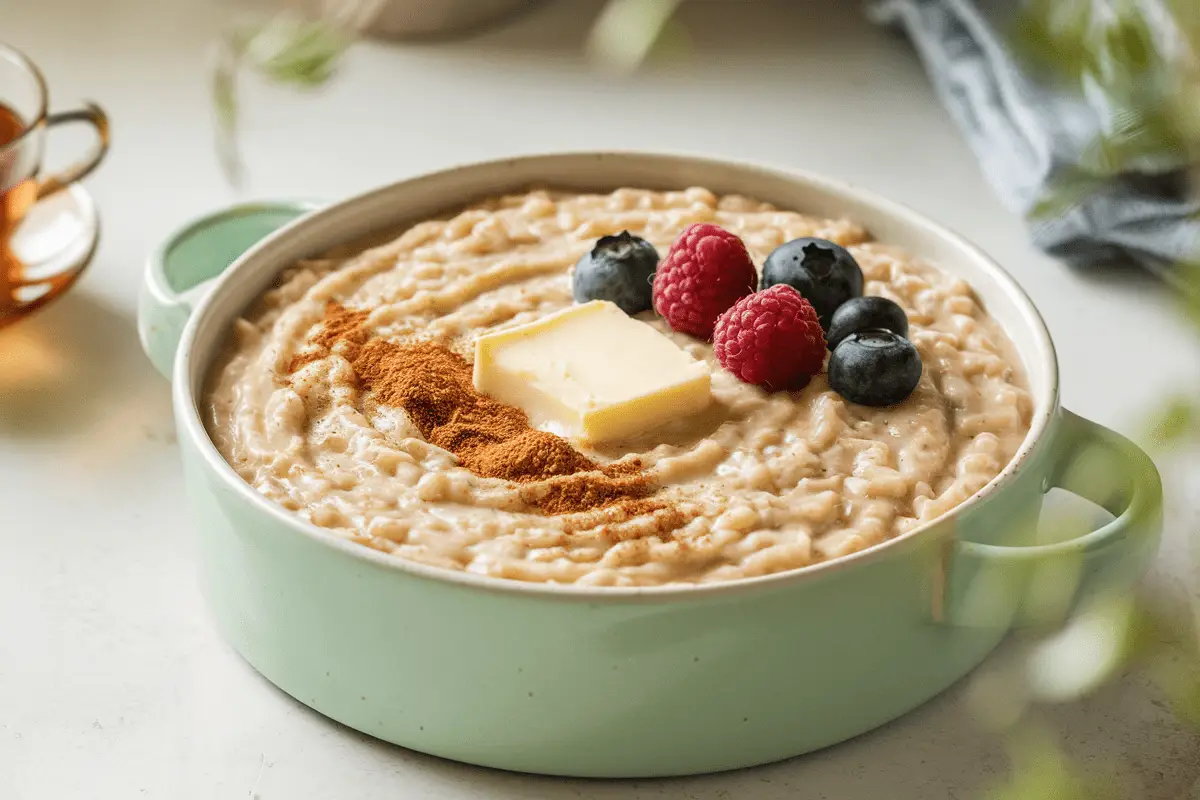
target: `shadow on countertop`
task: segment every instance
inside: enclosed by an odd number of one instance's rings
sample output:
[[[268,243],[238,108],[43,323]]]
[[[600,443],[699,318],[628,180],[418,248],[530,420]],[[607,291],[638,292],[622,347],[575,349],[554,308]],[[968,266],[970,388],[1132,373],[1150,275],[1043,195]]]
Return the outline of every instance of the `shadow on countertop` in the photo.
[[[49,442],[61,439],[109,450],[114,455],[137,440],[174,441],[169,396],[165,383],[140,350],[133,321],[78,288],[45,309],[0,331],[0,440]]]

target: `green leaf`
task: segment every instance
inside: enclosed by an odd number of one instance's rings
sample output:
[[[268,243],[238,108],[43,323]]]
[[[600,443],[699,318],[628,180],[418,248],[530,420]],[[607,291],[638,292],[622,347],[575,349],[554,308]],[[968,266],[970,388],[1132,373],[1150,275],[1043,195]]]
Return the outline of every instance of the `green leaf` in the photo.
[[[681,0],[610,0],[603,9],[592,30],[587,45],[590,55],[604,65],[628,73],[641,65],[666,28]]]
[[[236,188],[244,181],[244,167],[239,148],[240,108],[237,88],[239,73],[244,69],[250,69],[272,82],[295,87],[310,88],[321,85],[331,78],[339,61],[353,40],[351,32],[323,20],[306,20],[290,14],[279,14],[259,25],[230,28],[219,43],[217,57],[211,77],[211,95],[214,113],[214,135],[218,161],[227,180]]]
[[[1104,37],[1109,57],[1134,72],[1143,72],[1149,69],[1158,58],[1151,31],[1145,18],[1135,9],[1127,9],[1105,32]]]
[[[1121,79],[1127,82],[1140,80],[1166,66],[1167,60],[1156,43],[1156,34],[1153,25],[1146,16],[1141,4],[1132,0],[1107,0],[1109,14],[1097,14],[1091,33],[1091,49],[1096,56],[1092,59],[1097,74],[1106,78],[1109,84]]]
[[[237,95],[238,56],[232,41],[226,40],[220,46],[211,78],[211,92],[214,111],[214,126],[215,148],[221,170],[231,185],[238,187],[243,182],[244,170],[238,146],[239,109]]]
[[[1179,720],[1200,729],[1200,633],[1194,613],[1185,606],[1167,606],[1144,597],[1139,599],[1138,610],[1134,617],[1135,631],[1131,638],[1127,657],[1131,666],[1145,669],[1167,698]]]
[[[1175,714],[1183,721],[1200,729],[1200,664],[1194,662],[1177,664],[1161,676],[1159,680]]]
[[[1092,26],[1093,8],[1090,0],[1026,0],[1015,15],[1010,39],[1016,49],[1032,66],[1076,87],[1082,77],[1094,62],[1089,42]]]
[[[1113,596],[1093,603],[1075,615],[1062,629],[1035,645],[1029,655],[1027,665],[1028,684],[1037,699],[1060,702],[1076,699],[1095,690],[1123,670],[1136,607],[1130,596]]]
[[[1171,645],[1165,648],[1160,645],[1159,651],[1149,669],[1149,673],[1169,702],[1173,712],[1181,722],[1200,729],[1200,654],[1193,638],[1188,638],[1193,632],[1186,629],[1184,621],[1177,618],[1171,631],[1174,635]]]
[[[1061,216],[1071,211],[1098,190],[1104,187],[1106,181],[1102,178],[1079,169],[1063,170],[1049,182],[1041,198],[1036,201],[1025,214],[1030,221],[1042,221]]]
[[[1171,115],[1173,121],[1193,158],[1200,156],[1200,68],[1191,73],[1180,76],[1179,83],[1165,112]]]
[[[1200,53],[1200,4],[1193,0],[1167,0],[1167,8],[1180,33],[1194,53]]]
[[[1175,163],[1182,158],[1181,153],[1186,152],[1186,143],[1174,120],[1160,108],[1147,111],[1127,107],[1114,113],[1113,130],[1109,135],[1098,137],[1081,157],[1080,167],[1093,175],[1110,176],[1141,169],[1145,162]]]
[[[994,788],[985,795],[990,800],[1112,800],[1120,796],[1114,787],[1120,784],[1110,776],[1097,775],[1095,768],[1086,770],[1071,761],[1048,733],[1039,729],[1029,729],[1010,743],[1009,748],[1013,764],[1011,776],[1004,784]]]
[[[1169,399],[1153,418],[1148,439],[1154,447],[1163,448],[1178,445],[1190,437],[1200,434],[1200,399],[1180,395]]]
[[[1200,334],[1200,258],[1177,264],[1177,272],[1181,285],[1181,305],[1184,316]]]
[[[279,15],[259,28],[248,38],[245,51],[248,60],[254,68],[270,80],[289,85],[308,87],[321,85],[331,77],[339,60],[353,40],[344,32],[320,20],[312,21],[296,18],[289,15]]]

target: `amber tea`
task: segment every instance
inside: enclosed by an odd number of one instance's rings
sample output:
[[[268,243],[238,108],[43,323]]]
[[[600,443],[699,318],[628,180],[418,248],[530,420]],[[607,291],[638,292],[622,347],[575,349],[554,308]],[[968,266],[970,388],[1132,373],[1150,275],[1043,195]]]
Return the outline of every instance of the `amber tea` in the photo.
[[[35,200],[37,192],[33,176],[9,175],[9,163],[0,162],[5,167],[0,172],[0,244],[0,325],[9,307],[19,301],[14,292],[22,283],[21,271],[22,265],[10,248],[10,243],[13,233]],[[10,107],[0,101],[0,148],[15,141],[24,133],[26,125],[23,119]]]
[[[4,175],[0,188],[0,252],[7,253],[10,235],[32,204],[37,194],[35,182],[31,175],[18,175]],[[25,132],[25,123],[15,111],[0,101],[0,148],[18,139]]]

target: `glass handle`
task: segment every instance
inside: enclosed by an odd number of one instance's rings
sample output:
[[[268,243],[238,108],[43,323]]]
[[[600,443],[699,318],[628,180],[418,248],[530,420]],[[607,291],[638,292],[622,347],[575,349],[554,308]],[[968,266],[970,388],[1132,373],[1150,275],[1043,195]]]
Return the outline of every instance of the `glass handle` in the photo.
[[[48,115],[46,122],[48,128],[61,124],[84,123],[90,124],[96,132],[96,142],[84,158],[58,174],[49,176],[39,182],[37,196],[39,200],[52,195],[87,176],[103,159],[109,147],[109,121],[106,113],[95,103],[86,103],[83,108]]]

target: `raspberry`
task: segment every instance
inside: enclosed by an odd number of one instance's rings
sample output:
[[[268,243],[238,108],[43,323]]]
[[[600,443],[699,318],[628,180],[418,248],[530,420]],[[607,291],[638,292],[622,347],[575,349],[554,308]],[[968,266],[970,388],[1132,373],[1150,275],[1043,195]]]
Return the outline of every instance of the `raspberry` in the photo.
[[[754,292],[758,279],[756,270],[744,243],[735,235],[716,225],[702,223],[690,225],[682,232],[658,267],[653,282],[653,304],[656,311],[665,318],[672,329],[707,340],[711,339],[717,318],[740,298]]]
[[[716,324],[714,334],[714,351],[719,363],[742,381],[771,390],[804,388],[811,376],[819,372],[823,366],[826,344],[818,316],[813,306],[792,287],[786,284],[779,284],[743,298],[721,315]]]

